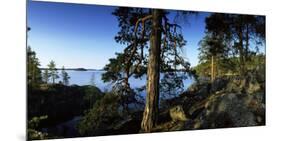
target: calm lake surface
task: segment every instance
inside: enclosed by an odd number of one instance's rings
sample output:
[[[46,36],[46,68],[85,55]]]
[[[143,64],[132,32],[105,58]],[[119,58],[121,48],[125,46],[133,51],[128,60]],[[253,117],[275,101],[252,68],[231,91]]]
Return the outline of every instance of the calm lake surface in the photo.
[[[65,71],[69,74],[70,78],[69,83],[70,81],[70,85],[80,85],[78,86],[87,85],[92,85],[93,83],[99,88],[103,91],[108,90],[109,90],[112,88],[112,84],[103,82],[101,78],[103,73],[106,71],[81,71],[67,70],[69,71]],[[133,88],[138,88],[145,85],[146,83],[146,75],[143,76],[143,77],[139,79],[134,79],[136,78],[132,77],[129,79],[130,85]],[[194,80],[190,78],[184,80],[184,89],[188,89],[186,88],[192,84]],[[61,78],[57,80],[58,81],[62,80],[61,79]],[[162,78],[162,74],[160,77]]]

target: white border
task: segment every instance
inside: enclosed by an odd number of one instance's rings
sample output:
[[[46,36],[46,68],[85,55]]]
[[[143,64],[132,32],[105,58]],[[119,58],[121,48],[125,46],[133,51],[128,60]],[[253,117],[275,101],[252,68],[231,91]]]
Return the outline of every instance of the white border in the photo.
[[[274,138],[281,138],[278,136],[280,133],[281,109],[280,76],[280,62],[281,58],[280,36],[280,5],[277,0],[168,0],[108,0],[44,0],[49,1],[80,3],[88,3],[105,5],[128,6],[146,7],[202,11],[222,12],[229,13],[240,13],[266,15],[267,32],[266,36],[266,56],[267,61],[266,68],[266,79],[267,83],[266,88],[266,103],[267,125],[262,127],[230,128],[232,129],[218,129],[161,133],[111,136],[99,137],[79,138],[63,139],[61,140],[88,141],[92,140],[103,141],[115,140],[119,141],[132,140],[138,141],[151,140],[171,141],[172,140],[207,140],[226,141],[249,140],[262,141]],[[26,105],[25,101],[26,97],[25,78],[25,30],[26,6],[24,0],[4,0],[0,6],[0,54],[0,59],[1,63],[0,76],[0,139],[4,141],[9,140],[14,141],[25,140],[25,123]]]
[[[254,1],[254,5],[252,0],[249,0],[245,2],[245,0],[234,0],[236,1],[231,0],[225,1],[227,0],[163,0],[159,1],[155,0],[117,0],[63,0],[34,0],[37,1],[43,1],[64,2],[72,3],[89,4],[109,5],[120,6],[142,7],[153,8],[175,9],[179,10],[210,11],[214,12],[214,11],[218,12],[231,13],[239,13],[256,14],[263,15],[269,11],[270,11],[270,7],[267,6],[266,1],[256,0]],[[254,6],[249,6],[249,5],[253,5]]]

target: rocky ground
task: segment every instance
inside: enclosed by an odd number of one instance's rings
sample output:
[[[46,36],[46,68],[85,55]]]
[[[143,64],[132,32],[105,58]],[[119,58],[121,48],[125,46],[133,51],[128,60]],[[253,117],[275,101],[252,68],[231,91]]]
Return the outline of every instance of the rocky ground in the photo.
[[[182,130],[205,129],[217,128],[238,127],[254,126],[265,125],[265,87],[264,83],[260,82],[254,78],[248,78],[237,79],[230,78],[224,79],[220,78],[216,79],[212,84],[205,82],[199,82],[192,85],[186,92],[182,94],[177,98],[172,99],[166,102],[170,103],[170,107],[169,113],[172,120],[158,126],[156,131],[169,131]]]
[[[256,126],[265,125],[265,83],[256,79],[255,77],[247,77],[245,78],[217,78],[212,84],[207,82],[198,82],[189,87],[187,91],[183,93],[178,97],[165,101],[166,107],[160,108],[159,123],[153,130],[155,132],[172,131],[187,130],[220,128],[237,127]],[[127,121],[123,122],[116,128],[116,131],[124,129],[130,125],[131,129],[134,125],[140,125],[141,119],[141,114],[137,114],[139,115],[131,118]],[[139,126],[135,126],[134,131],[138,131]]]
[[[232,77],[217,78],[212,83],[200,80],[190,86],[185,92],[174,98],[166,100],[160,105],[162,105],[159,111],[158,121],[157,126],[153,128],[153,132],[179,131],[184,130],[206,129],[235,127],[258,126],[265,125],[265,83],[264,79],[259,79],[255,76],[249,76],[242,78]],[[77,137],[82,136],[97,136],[106,135],[129,134],[135,134],[141,132],[140,128],[143,111],[136,111],[125,115],[118,113],[118,106],[113,104],[116,98],[109,94],[104,97],[96,111],[100,111],[101,117],[94,116],[96,120],[91,119],[86,121],[93,121],[93,123],[97,128],[84,135],[77,135]],[[35,135],[40,135],[42,134],[32,132]],[[115,114],[112,109],[116,111]],[[99,112],[95,112],[97,115]]]

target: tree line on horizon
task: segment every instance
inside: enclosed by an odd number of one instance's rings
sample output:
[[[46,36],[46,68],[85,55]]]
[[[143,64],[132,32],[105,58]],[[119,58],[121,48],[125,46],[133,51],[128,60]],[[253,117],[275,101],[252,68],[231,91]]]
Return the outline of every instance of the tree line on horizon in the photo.
[[[59,79],[61,75],[62,81],[60,81],[58,82],[64,85],[69,85],[69,81],[70,77],[66,71],[65,70],[64,65],[61,70],[60,76],[59,77],[59,72],[57,71],[55,62],[52,59],[50,62],[47,66],[48,66],[48,69],[44,69],[43,72],[42,72],[40,68],[39,69],[40,65],[39,59],[36,56],[36,55],[35,51],[32,50],[30,46],[27,49],[27,77],[28,85],[32,87],[30,88],[34,88],[39,87],[40,84],[47,84],[52,83],[50,84],[55,84],[57,79]]]

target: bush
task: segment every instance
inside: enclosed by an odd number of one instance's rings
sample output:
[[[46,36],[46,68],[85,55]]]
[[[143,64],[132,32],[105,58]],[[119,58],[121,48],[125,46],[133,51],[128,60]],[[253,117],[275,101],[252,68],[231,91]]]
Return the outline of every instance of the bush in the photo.
[[[81,121],[78,126],[78,129],[81,135],[99,135],[104,134],[113,127],[114,124],[122,119],[122,109],[120,102],[121,98],[122,97],[113,93],[106,93],[100,100],[95,103],[92,109],[91,108],[89,112],[87,112]]]
[[[95,102],[99,100],[102,96],[103,94],[100,89],[94,86],[86,86],[85,89],[85,96],[83,98],[84,102],[86,103],[87,107],[92,108],[94,106]]]
[[[29,140],[40,139],[46,139],[48,135],[47,133],[43,133],[39,131],[36,131],[39,129],[37,129],[41,121],[46,119],[49,117],[47,116],[41,116],[39,117],[34,117],[29,121],[28,122],[28,138]]]

